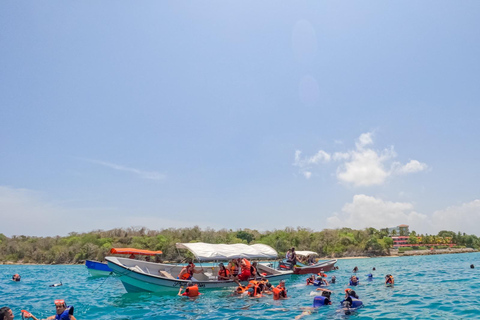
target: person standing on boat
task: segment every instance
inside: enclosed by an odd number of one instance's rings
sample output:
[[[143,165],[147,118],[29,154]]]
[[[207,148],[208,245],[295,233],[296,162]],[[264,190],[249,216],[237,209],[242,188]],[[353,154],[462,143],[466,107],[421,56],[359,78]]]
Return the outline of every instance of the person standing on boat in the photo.
[[[11,309],[7,307],[3,307],[1,308],[0,309],[0,320],[13,320],[14,318],[14,317],[13,313]]]
[[[290,261],[291,249],[288,249],[287,253],[286,254],[285,258],[288,262],[289,259]]]
[[[295,248],[293,247],[291,248],[291,252],[289,258],[288,260],[287,258],[287,262],[291,263],[292,265],[292,267],[296,265],[297,261],[297,256],[295,252]]]

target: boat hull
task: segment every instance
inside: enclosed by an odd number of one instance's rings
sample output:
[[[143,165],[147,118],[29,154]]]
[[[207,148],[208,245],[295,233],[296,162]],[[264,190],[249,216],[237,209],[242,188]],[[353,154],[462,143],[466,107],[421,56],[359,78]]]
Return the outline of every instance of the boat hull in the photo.
[[[107,276],[111,274],[112,270],[108,267],[107,263],[104,263],[96,261],[90,260],[85,260],[85,265],[90,274],[95,277],[103,276]]]
[[[174,275],[181,266],[154,263],[148,262],[138,261],[136,266],[134,260],[126,261],[124,259],[113,257],[106,257],[108,265],[119,278],[127,292],[144,292],[169,293],[177,293],[180,287],[185,287],[189,281],[185,280],[176,279],[172,277],[167,277],[159,275],[162,271],[169,270]],[[221,289],[235,287],[239,286],[234,281],[230,280],[199,279],[193,280],[200,290],[209,289]],[[280,272],[276,271],[277,274],[265,276],[271,283],[272,282],[290,278],[292,272]],[[249,283],[247,281],[241,283],[245,285]],[[194,275],[194,277],[199,277],[199,275]]]
[[[329,261],[319,263],[309,266],[303,266],[301,267],[295,266],[293,272],[295,274],[309,274],[313,273],[316,274],[320,272],[324,272],[331,271],[334,267],[334,266],[337,261],[338,260],[334,259]]]

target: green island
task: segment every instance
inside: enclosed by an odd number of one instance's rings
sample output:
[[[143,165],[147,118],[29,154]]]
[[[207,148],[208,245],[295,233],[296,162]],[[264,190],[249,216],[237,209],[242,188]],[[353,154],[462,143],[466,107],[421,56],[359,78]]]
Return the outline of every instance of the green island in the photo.
[[[37,264],[79,264],[88,259],[103,261],[112,247],[133,247],[138,249],[163,250],[162,260],[180,262],[185,258],[185,253],[180,254],[174,245],[179,242],[234,243],[243,243],[248,244],[261,243],[269,245],[277,250],[282,257],[291,246],[299,250],[308,250],[317,252],[320,258],[333,258],[365,256],[369,257],[407,254],[409,251],[426,252],[433,250],[447,250],[459,252],[477,251],[480,247],[480,238],[474,235],[444,230],[435,235],[421,234],[400,230],[399,234],[392,228],[377,229],[369,228],[358,230],[347,228],[314,231],[308,228],[286,228],[282,230],[262,231],[247,229],[235,230],[215,230],[208,228],[204,230],[197,226],[190,228],[152,230],[142,227],[118,228],[106,231],[98,230],[85,233],[71,233],[63,237],[59,236],[53,237],[17,236],[8,237],[0,233],[0,263]]]

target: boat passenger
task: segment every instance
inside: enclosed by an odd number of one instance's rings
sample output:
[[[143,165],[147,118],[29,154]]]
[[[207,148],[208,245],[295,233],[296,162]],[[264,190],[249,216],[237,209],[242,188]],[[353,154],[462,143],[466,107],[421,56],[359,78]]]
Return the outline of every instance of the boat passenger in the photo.
[[[21,276],[18,274],[14,274],[12,277],[12,281],[19,282],[21,280]]]
[[[203,268],[203,267],[199,270],[195,270],[195,266],[193,262],[190,261],[188,265],[183,267],[177,277],[177,279],[186,280],[190,280],[192,277],[194,273],[200,273],[205,270]]]
[[[225,267],[223,263],[220,263],[219,266],[218,276],[218,280],[229,280],[230,278],[230,272]]]
[[[251,264],[247,259],[244,258],[240,260],[241,272],[238,276],[239,281],[244,281],[248,280],[249,277],[250,279],[251,274],[250,270]]]
[[[288,262],[289,259],[290,261],[291,249],[288,249],[287,253],[286,254],[285,258]]]
[[[13,313],[11,309],[7,307],[3,307],[1,308],[0,309],[0,320],[13,320],[14,318],[14,317]]]
[[[192,281],[187,282],[187,286],[184,293],[181,293],[183,287],[180,287],[180,289],[178,294],[179,296],[183,296],[192,297],[190,298],[196,297],[200,295],[198,288],[198,287],[195,283],[195,286]]]
[[[316,263],[315,260],[315,259],[314,255],[309,255],[307,260],[307,264],[312,265]]]
[[[291,263],[294,266],[297,262],[297,256],[295,252],[295,248],[293,246],[291,249],[291,253],[288,259],[287,258],[287,262]]]
[[[394,285],[394,278],[391,274],[387,274],[385,277],[385,284],[388,285]]]
[[[67,306],[64,300],[62,299],[56,299],[58,300],[54,300],[54,302],[56,310],[56,315],[51,316],[46,318],[46,320],[76,320],[76,319],[73,315],[74,310],[73,306]],[[35,320],[39,320],[37,318],[30,313],[24,310],[22,310],[23,316],[23,318],[31,318]]]
[[[230,275],[235,278],[236,277],[238,276],[239,270],[239,265],[236,259],[232,259],[229,263],[228,268],[230,272]]]
[[[281,280],[279,284],[276,288],[273,289],[273,298],[274,300],[287,299],[287,291],[285,287],[285,280]]]
[[[257,268],[257,262],[253,262],[250,267],[251,278],[252,276],[255,280],[256,279],[260,277],[260,275]]]

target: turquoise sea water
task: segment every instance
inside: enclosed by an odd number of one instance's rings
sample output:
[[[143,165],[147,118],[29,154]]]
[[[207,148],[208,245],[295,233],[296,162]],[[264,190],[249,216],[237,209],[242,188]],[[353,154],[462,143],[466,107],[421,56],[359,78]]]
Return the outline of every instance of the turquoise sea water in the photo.
[[[306,276],[293,276],[287,283],[289,300],[273,301],[271,296],[261,299],[230,297],[231,290],[207,291],[195,301],[172,295],[166,296],[148,293],[126,293],[120,281],[113,276],[100,278],[91,277],[84,266],[64,266],[0,265],[0,307],[5,306],[12,308],[16,319],[21,319],[20,310],[25,309],[31,312],[38,318],[45,318],[55,313],[53,299],[65,299],[68,305],[74,305],[76,319],[262,319],[293,319],[302,313],[302,307],[312,306],[314,286],[305,286]],[[480,253],[446,255],[340,260],[337,264],[340,269],[327,274],[336,276],[337,282],[328,288],[333,290],[331,306],[324,306],[301,319],[480,319],[480,299],[478,293],[480,286]],[[362,284],[354,288],[364,303],[364,307],[349,315],[338,312],[340,302],[355,265],[359,268],[358,275]],[[384,286],[384,276],[387,272],[395,276],[395,286],[391,288]],[[22,282],[16,283],[10,280],[14,272],[22,275]],[[367,281],[367,275],[373,268],[374,281]],[[63,285],[58,287],[50,287],[48,285],[62,281]],[[477,268],[470,269],[472,262]]]

